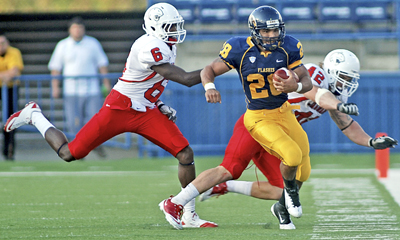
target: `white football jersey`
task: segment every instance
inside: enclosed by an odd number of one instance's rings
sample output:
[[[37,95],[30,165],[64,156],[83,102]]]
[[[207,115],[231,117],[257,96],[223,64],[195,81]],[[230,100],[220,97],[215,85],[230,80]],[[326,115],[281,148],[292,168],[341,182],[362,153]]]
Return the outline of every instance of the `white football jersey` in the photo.
[[[130,98],[132,102],[132,108],[138,111],[146,112],[146,107],[154,108],[155,104],[153,104],[157,101],[167,85],[168,80],[150,68],[153,66],[167,63],[174,64],[176,57],[176,46],[172,45],[171,47],[164,42],[152,36],[145,34],[139,38],[133,43],[124,68],[123,73],[116,84],[113,89]]]
[[[301,109],[295,109],[294,112],[296,117],[300,124],[302,124],[306,122],[320,117],[320,116],[327,111],[314,102],[308,99],[302,94],[296,93],[297,92],[288,93],[289,101],[292,105],[299,105]],[[306,69],[307,68],[311,78],[312,84],[318,87],[328,89],[329,91],[329,86],[327,74],[324,71],[324,70],[317,65],[309,63],[310,64],[305,64]],[[345,103],[347,103],[347,96],[338,95],[336,98]]]

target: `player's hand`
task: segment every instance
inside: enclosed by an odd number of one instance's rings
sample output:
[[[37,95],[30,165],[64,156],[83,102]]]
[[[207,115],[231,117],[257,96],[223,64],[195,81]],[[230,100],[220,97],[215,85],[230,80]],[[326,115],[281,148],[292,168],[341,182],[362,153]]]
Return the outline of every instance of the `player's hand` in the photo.
[[[274,77],[273,80],[273,84],[275,88],[277,91],[286,93],[295,92],[297,88],[298,87],[297,82],[293,76],[291,72],[288,79],[284,79],[278,76]]]
[[[388,136],[383,136],[381,137],[376,138],[372,139],[372,137],[369,142],[369,146],[374,148],[375,149],[379,149],[394,148],[398,143],[398,141]]]
[[[353,103],[338,103],[337,108],[337,110],[341,112],[349,115],[353,115],[358,116],[359,114],[359,110],[357,105]]]
[[[159,99],[156,103],[157,106],[161,113],[167,116],[169,120],[173,121],[174,123],[177,119],[177,111],[171,107],[167,105],[166,105],[160,100]]]
[[[221,103],[221,96],[219,92],[215,89],[208,89],[205,93],[206,101],[209,103]]]

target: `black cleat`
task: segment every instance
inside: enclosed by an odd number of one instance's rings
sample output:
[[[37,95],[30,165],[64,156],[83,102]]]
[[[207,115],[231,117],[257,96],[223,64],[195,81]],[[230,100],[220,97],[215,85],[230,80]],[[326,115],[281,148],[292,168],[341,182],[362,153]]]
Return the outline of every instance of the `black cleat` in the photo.
[[[283,205],[278,202],[277,202],[271,206],[271,211],[274,216],[277,217],[280,223],[280,229],[290,230],[295,229],[296,229],[295,225],[293,224],[291,220],[290,215],[287,210]]]

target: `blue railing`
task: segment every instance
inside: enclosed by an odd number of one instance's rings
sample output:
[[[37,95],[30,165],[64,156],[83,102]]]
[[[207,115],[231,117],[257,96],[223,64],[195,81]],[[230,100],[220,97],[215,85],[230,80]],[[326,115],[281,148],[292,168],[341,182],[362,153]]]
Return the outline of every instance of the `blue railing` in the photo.
[[[222,104],[208,104],[205,100],[203,88],[200,84],[189,88],[170,81],[161,98],[164,102],[177,110],[178,116],[176,123],[184,135],[189,141],[196,155],[223,155],[226,146],[231,136],[235,122],[246,110],[243,91],[236,73],[217,77],[215,84],[222,96]],[[396,139],[400,139],[400,125],[398,121],[400,117],[399,105],[400,101],[400,72],[361,72],[360,89],[348,100],[358,104],[361,116],[353,117],[364,129],[367,133],[373,136],[378,132],[385,132]],[[371,149],[354,144],[341,132],[326,112],[321,118],[302,125],[309,136],[311,152],[371,152]],[[43,83],[51,79],[51,75],[24,75],[20,77],[21,85],[20,93],[26,92],[20,99],[20,105],[33,100],[48,107],[42,109],[44,113],[50,120],[56,116],[54,108],[55,104],[53,97],[45,98]],[[167,152],[141,137],[137,137],[137,147],[132,140],[137,136],[126,132],[123,139],[108,141],[106,145],[128,149],[136,146],[139,151],[139,156],[170,156]],[[33,85],[38,95],[31,99],[29,92]],[[5,118],[7,101],[3,101],[3,124]],[[121,75],[117,73],[107,75],[111,79],[115,79]],[[33,127],[24,126],[23,131],[36,131]],[[2,87],[2,94],[7,94],[6,88]],[[400,148],[394,148],[393,152],[400,152]]]

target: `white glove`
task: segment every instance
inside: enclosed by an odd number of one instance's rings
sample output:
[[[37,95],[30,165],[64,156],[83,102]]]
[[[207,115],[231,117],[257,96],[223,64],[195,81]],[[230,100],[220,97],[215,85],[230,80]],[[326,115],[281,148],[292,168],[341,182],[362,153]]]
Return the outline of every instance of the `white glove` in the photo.
[[[162,114],[166,115],[168,118],[170,120],[174,122],[176,121],[177,117],[177,111],[171,107],[167,105],[164,104],[161,100],[157,100],[156,105]]]
[[[372,137],[369,141],[369,146],[374,148],[375,149],[385,149],[391,147],[389,148],[394,148],[398,143],[398,141],[388,136],[383,136],[381,137],[376,138],[372,139]]]
[[[353,103],[338,103],[337,108],[340,112],[350,115],[354,115],[357,116],[359,115],[359,111],[357,105]]]

